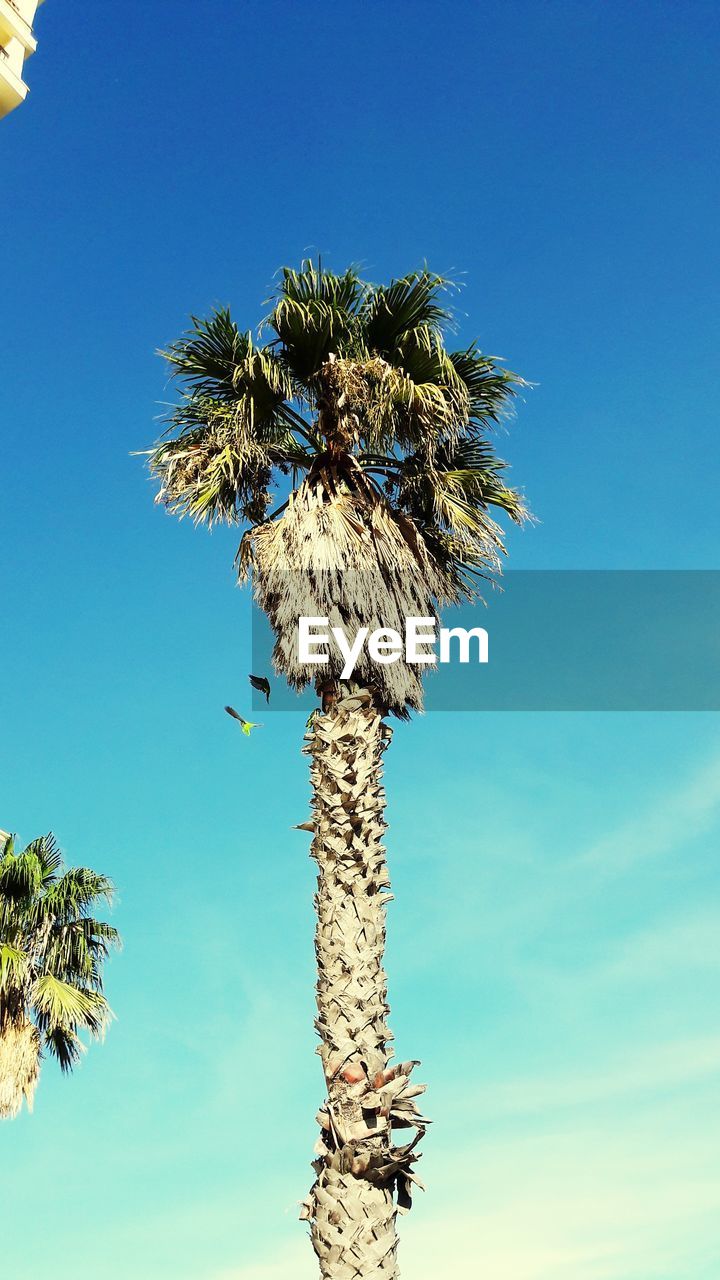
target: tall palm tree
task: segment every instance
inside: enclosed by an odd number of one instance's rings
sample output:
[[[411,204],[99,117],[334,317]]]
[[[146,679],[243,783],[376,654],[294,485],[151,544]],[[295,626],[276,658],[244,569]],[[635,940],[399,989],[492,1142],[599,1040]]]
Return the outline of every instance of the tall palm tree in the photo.
[[[84,1050],[79,1034],[85,1030],[95,1037],[101,1036],[112,1015],[103,993],[102,965],[110,946],[119,942],[116,929],[90,915],[99,899],[111,900],[113,886],[107,878],[87,868],[63,869],[62,857],[52,833],[35,840],[16,854],[12,837],[3,832],[0,844],[0,1119],[16,1116],[24,1099],[31,1111],[43,1050],[56,1058],[63,1072],[71,1070]]]
[[[340,679],[342,661],[333,657],[318,682],[316,666],[302,662],[297,647],[298,616],[326,617],[352,634],[361,625],[404,630],[406,616],[434,617],[439,606],[474,596],[479,580],[498,571],[504,548],[495,510],[521,523],[526,513],[520,494],[508,485],[491,436],[521,382],[475,345],[448,351],[444,335],[452,318],[444,300],[450,282],[424,269],[380,287],[365,283],[353,268],[338,276],[306,261],[299,270],[283,269],[270,313],[256,337],[239,329],[226,309],[217,310],[164,352],[181,390],[164,435],[150,452],[150,467],[161,483],[157,499],[181,517],[246,526],[237,555],[241,579],[252,571],[255,596],[274,628],[274,664],[296,689],[314,681],[321,701],[306,734],[313,794],[311,855],[320,868],[316,896],[317,1020],[328,1099],[320,1109],[315,1181],[304,1207],[322,1276],[340,1280],[397,1275],[396,1213],[409,1207],[418,1142],[427,1123],[415,1103],[424,1087],[410,1083],[414,1060],[392,1065],[383,956],[389,881],[385,858],[382,755],[392,735],[387,716],[405,717],[423,704],[419,669],[403,662],[379,666],[362,654],[351,682]],[[396,1128],[416,1131],[404,1144],[392,1142]]]

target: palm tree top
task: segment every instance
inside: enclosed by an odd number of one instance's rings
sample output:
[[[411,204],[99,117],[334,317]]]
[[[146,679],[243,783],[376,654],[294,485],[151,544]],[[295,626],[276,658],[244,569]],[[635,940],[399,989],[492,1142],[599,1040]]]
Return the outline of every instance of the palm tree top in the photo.
[[[255,334],[240,329],[225,307],[202,319],[193,316],[190,330],[164,352],[180,393],[169,413],[165,433],[150,452],[150,468],[160,481],[159,499],[174,513],[211,525],[216,522],[247,526],[238,557],[241,576],[252,564],[260,581],[259,598],[278,634],[290,615],[277,606],[282,589],[274,571],[313,572],[321,567],[376,571],[387,587],[391,575],[418,577],[418,591],[406,600],[410,613],[475,596],[479,580],[498,573],[505,548],[496,512],[520,524],[528,515],[522,496],[507,481],[507,464],[496,454],[494,433],[524,381],[474,344],[455,350],[448,345],[453,320],[447,299],[453,282],[424,269],[379,286],[364,280],[354,266],[338,275],[307,259],[299,269],[282,268],[269,312]],[[276,649],[275,664],[299,687],[310,678]],[[342,610],[347,619],[364,613],[358,597]],[[298,588],[293,601],[305,613],[304,589]],[[385,700],[391,705],[403,700],[398,689]],[[380,526],[385,536],[384,552],[377,539]]]
[[[472,575],[497,568],[503,538],[490,513],[494,508],[519,523],[528,515],[522,496],[505,481],[507,464],[496,455],[492,431],[506,415],[523,380],[474,345],[449,351],[445,342],[453,314],[444,301],[453,283],[424,269],[380,286],[365,282],[354,267],[338,275],[308,260],[297,270],[283,267],[271,310],[256,334],[240,330],[226,307],[204,319],[193,317],[191,330],[163,352],[179,385],[180,399],[170,412],[164,437],[150,453],[150,466],[161,482],[160,499],[174,512],[210,524],[218,521],[253,526],[266,520],[273,500],[306,473],[332,445],[354,458],[370,484],[383,491],[394,508],[412,518],[461,597],[472,592]]]

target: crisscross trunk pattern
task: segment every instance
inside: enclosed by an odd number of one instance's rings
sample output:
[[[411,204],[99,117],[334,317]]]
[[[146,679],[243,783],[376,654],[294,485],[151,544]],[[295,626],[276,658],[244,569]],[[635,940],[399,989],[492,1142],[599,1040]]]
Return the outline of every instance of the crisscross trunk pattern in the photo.
[[[414,1100],[425,1088],[409,1081],[415,1061],[390,1065],[387,982],[383,966],[389,881],[383,841],[385,796],[382,780],[382,755],[392,735],[369,690],[344,687],[327,712],[316,714],[306,736],[305,752],[310,755],[313,804],[311,855],[318,863],[316,950],[318,972],[316,1025],[328,1095],[317,1117],[322,1132],[316,1146],[315,1183],[303,1207],[324,1280],[393,1280],[398,1274],[396,1215],[409,1207],[416,1145],[427,1123]],[[415,1128],[414,1138],[403,1146],[393,1146],[392,1133],[396,1128]]]

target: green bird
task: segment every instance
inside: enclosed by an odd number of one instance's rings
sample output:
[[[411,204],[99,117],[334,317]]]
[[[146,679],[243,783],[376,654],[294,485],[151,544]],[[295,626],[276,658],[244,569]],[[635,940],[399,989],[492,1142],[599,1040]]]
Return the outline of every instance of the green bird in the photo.
[[[268,703],[270,699],[270,683],[268,678],[264,676],[260,677],[251,674],[248,677],[252,687],[258,691],[264,694]]]
[[[228,714],[240,723],[243,734],[249,736],[253,728],[263,727],[263,725],[258,723],[247,720],[241,716],[230,706],[226,705],[224,709]]]

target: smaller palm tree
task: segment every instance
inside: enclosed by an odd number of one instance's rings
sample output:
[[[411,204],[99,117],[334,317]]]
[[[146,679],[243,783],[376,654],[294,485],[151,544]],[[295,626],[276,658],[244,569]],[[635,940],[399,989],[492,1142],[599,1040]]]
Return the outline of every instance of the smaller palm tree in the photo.
[[[103,993],[102,966],[111,946],[120,943],[116,929],[90,915],[99,900],[111,901],[114,885],[104,876],[85,867],[66,869],[52,833],[34,840],[21,852],[15,853],[13,837],[0,832],[0,1120],[17,1115],[25,1098],[30,1111],[44,1051],[56,1058],[63,1072],[73,1069],[85,1047],[79,1035],[84,1031],[101,1038],[113,1015]]]

